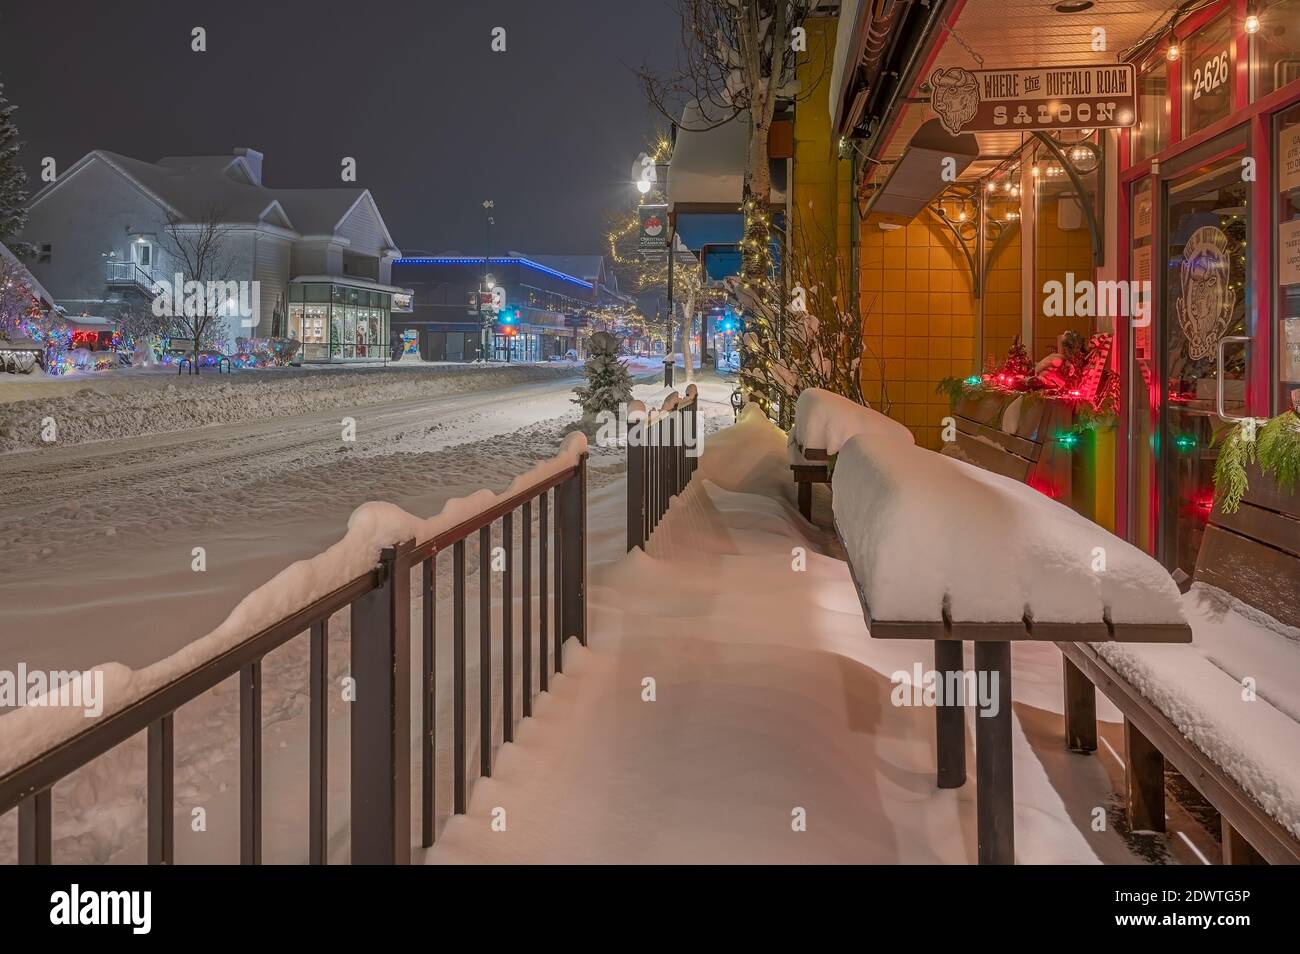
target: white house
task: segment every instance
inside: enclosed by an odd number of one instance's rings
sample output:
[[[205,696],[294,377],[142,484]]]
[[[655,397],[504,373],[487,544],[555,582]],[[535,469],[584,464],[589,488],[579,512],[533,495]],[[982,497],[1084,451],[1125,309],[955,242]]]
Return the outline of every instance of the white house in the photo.
[[[219,345],[232,346],[236,337],[288,336],[303,340],[306,360],[373,359],[388,354],[390,318],[396,296],[402,309],[410,291],[390,285],[391,263],[400,256],[370,191],[362,188],[272,189],[263,185],[261,152],[241,147],[228,156],[166,157],[150,163],[98,149],[89,153],[31,198],[28,223],[20,238],[38,249],[29,269],[70,314],[113,315],[124,302],[149,308],[161,282],[172,283],[179,269],[169,254],[168,223],[192,227],[214,221],[220,223],[227,280],[258,284],[254,317],[230,317],[214,336]]]

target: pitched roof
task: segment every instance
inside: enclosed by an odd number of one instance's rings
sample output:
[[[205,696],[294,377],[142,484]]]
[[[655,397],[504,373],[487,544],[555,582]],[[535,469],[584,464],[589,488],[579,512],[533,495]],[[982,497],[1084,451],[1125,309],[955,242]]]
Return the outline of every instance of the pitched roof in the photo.
[[[368,190],[361,188],[270,189],[260,184],[260,168],[254,170],[242,155],[220,156],[173,156],[151,163],[103,150],[94,150],[31,199],[33,206],[60,184],[71,180],[73,172],[96,158],[112,167],[170,212],[186,222],[206,221],[215,209],[227,225],[273,224],[307,235],[332,235],[355,206],[367,199],[374,205]],[[385,245],[393,248],[395,244],[375,207]]]

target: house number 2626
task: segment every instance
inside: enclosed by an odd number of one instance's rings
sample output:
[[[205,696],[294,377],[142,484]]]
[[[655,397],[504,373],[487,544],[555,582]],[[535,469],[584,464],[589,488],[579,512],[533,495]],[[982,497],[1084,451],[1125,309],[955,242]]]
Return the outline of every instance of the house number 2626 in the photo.
[[[1204,66],[1193,70],[1194,87],[1193,100],[1198,99],[1204,94],[1208,95],[1228,80],[1229,72],[1229,54],[1226,50],[1207,61]]]

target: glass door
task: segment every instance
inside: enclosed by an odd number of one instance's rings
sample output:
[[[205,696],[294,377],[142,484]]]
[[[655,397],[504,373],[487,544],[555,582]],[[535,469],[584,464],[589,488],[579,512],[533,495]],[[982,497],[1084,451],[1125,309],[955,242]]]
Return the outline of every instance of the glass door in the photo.
[[[1228,157],[1201,164],[1166,182],[1161,206],[1163,231],[1163,293],[1161,297],[1161,352],[1165,392],[1158,445],[1161,477],[1160,510],[1160,556],[1167,567],[1191,573],[1213,502],[1214,434],[1227,424],[1223,417],[1242,416],[1246,410],[1246,386],[1251,359],[1247,313],[1250,267],[1250,183],[1243,181],[1239,152]]]

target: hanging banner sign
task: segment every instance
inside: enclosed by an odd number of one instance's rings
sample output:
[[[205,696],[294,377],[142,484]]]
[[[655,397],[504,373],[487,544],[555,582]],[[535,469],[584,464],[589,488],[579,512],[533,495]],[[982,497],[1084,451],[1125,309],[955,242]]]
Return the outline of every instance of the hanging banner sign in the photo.
[[[949,133],[1110,128],[1132,126],[1136,120],[1136,73],[1133,64],[1096,65],[971,71],[958,67],[935,70],[930,78],[930,105]]]
[[[640,205],[639,210],[639,249],[643,251],[665,251],[668,247],[668,205]]]

